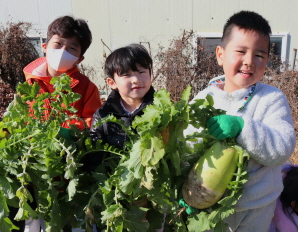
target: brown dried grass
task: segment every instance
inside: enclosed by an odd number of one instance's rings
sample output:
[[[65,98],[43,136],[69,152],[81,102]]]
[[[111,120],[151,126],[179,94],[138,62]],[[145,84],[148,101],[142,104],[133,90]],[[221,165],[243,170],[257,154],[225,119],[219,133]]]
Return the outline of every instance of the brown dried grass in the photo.
[[[19,82],[22,82],[26,79],[23,72],[23,68],[28,64],[34,60],[39,57],[37,52],[27,36],[27,33],[31,27],[31,23],[21,22],[15,23],[9,22],[6,25],[0,24],[0,99],[0,118],[2,117],[9,103],[12,101],[14,92],[16,87]]]
[[[262,82],[276,87],[283,91],[287,98],[292,111],[292,115],[296,134],[296,140],[297,142],[298,134],[298,72],[290,69],[286,63],[282,63],[277,57],[272,55],[270,60],[272,65],[268,67],[266,71],[265,76],[262,80]],[[296,141],[296,146],[295,150],[290,159],[291,163],[298,164],[298,144]]]

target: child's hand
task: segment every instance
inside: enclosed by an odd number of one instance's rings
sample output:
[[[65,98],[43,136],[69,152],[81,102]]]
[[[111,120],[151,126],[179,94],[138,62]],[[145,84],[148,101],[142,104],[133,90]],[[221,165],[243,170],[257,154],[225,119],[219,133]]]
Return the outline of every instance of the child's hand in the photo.
[[[209,119],[207,123],[207,127],[209,131],[210,134],[220,140],[227,138],[231,138],[235,137],[242,131],[244,124],[244,122],[242,118],[237,116],[225,115],[219,115]]]

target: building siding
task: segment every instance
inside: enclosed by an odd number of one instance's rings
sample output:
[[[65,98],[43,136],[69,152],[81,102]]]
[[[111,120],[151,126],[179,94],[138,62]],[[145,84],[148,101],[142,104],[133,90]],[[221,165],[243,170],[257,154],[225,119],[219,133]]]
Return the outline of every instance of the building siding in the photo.
[[[298,1],[294,0],[252,0],[248,1],[236,0],[61,0],[0,0],[0,22],[4,23],[12,19],[14,21],[21,20],[33,23],[34,29],[39,33],[45,37],[48,24],[59,16],[72,14],[76,17],[85,19],[88,23],[93,35],[93,41],[90,47],[85,54],[85,58],[83,64],[94,68],[98,73],[94,80],[99,85],[103,84],[103,78],[102,65],[104,60],[104,56],[110,53],[109,49],[113,50],[119,47],[124,46],[130,43],[142,43],[149,48],[149,43],[152,56],[154,56],[159,46],[167,47],[172,39],[180,35],[183,30],[192,30],[199,33],[206,32],[221,33],[225,22],[232,14],[241,10],[251,10],[257,12],[265,17],[269,22],[274,33],[289,32],[289,41],[288,48],[289,62],[292,63],[294,53],[293,49],[298,47],[298,16],[297,12],[298,6]]]
[[[293,48],[298,48],[298,28],[297,30],[298,15],[296,12],[298,1],[290,0],[252,0],[248,1],[234,0],[132,0],[127,1],[119,0],[87,0],[83,1],[79,0],[73,0],[73,11],[75,15],[88,19],[93,33],[94,41],[90,52],[86,55],[86,59],[91,65],[92,61],[96,61],[96,65],[100,65],[103,61],[102,55],[110,51],[102,44],[101,39],[112,50],[130,43],[148,42],[153,56],[154,56],[159,45],[167,47],[171,39],[181,34],[182,30],[193,30],[196,32],[210,32],[221,33],[224,25],[226,21],[232,14],[241,10],[249,10],[254,11],[264,16],[269,22],[274,33],[286,32],[290,33],[290,43],[288,48],[289,60],[292,64],[293,54]]]
[[[30,33],[30,36],[40,36],[46,37],[47,27],[52,21],[58,17],[65,15],[72,15],[72,0],[36,0],[0,0],[0,21],[3,25],[7,22],[15,22],[22,21],[32,23],[33,28]]]

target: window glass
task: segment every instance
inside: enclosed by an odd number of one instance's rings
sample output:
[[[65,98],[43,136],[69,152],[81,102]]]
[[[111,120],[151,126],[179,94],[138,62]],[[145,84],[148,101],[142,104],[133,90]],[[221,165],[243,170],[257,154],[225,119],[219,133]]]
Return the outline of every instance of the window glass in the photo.
[[[280,37],[271,37],[271,45],[273,48],[273,52],[274,54],[279,56],[280,57],[281,57],[282,45],[282,38]]]
[[[202,38],[200,41],[200,42],[204,47],[205,50],[209,53],[215,52],[216,47],[219,45],[220,45],[221,39],[219,38]]]
[[[30,37],[29,40],[30,38],[30,42],[31,42],[38,53],[40,57],[41,57],[45,56],[42,49],[41,44],[41,39],[43,44],[46,40],[47,39],[43,38],[42,39],[39,37]]]

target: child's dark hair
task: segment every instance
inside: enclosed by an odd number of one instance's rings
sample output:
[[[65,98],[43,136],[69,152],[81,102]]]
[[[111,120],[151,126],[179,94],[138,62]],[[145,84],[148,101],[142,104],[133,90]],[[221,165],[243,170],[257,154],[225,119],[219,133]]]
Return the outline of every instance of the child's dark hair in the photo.
[[[267,20],[260,15],[252,11],[241,11],[237,13],[236,13],[229,18],[224,26],[223,33],[221,41],[221,45],[224,49],[226,47],[231,38],[233,27],[237,27],[240,29],[242,29],[250,31],[255,31],[261,34],[266,38],[267,38],[269,43],[268,52],[269,54],[270,48],[270,42],[271,28]]]
[[[284,188],[280,196],[280,199],[284,208],[292,207],[294,213],[294,209],[297,209],[298,205],[298,167],[292,167],[287,173],[283,181],[284,187]],[[291,204],[293,202],[295,202],[295,204],[293,208]]]
[[[92,35],[90,30],[86,21],[82,19],[74,19],[73,17],[69,16],[64,16],[58,18],[51,23],[48,28],[47,35],[47,43],[53,37],[51,36],[57,35],[63,38],[70,38],[75,36],[78,40],[79,43],[81,47],[81,56],[83,56],[86,51],[89,47],[92,41]]]
[[[151,74],[152,68],[152,60],[146,48],[143,46],[139,44],[130,44],[130,45],[117,49],[110,54],[107,58],[105,62],[105,66],[104,70],[107,77],[114,79],[114,73],[117,73],[119,76],[124,74],[130,70],[134,71],[138,71],[136,65],[137,64],[138,64],[144,68],[149,69],[150,74]]]

